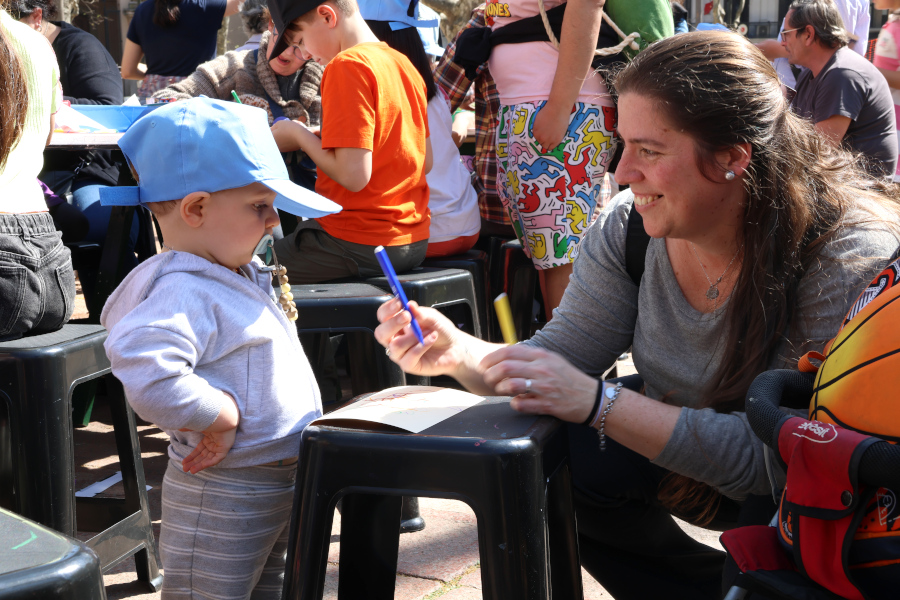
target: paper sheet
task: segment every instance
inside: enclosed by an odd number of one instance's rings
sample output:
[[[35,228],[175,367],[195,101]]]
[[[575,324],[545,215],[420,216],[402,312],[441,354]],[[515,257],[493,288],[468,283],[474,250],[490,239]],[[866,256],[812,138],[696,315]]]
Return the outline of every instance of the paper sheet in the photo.
[[[317,422],[332,420],[356,420],[386,424],[414,433],[418,433],[483,401],[483,397],[456,390],[437,387],[415,386],[403,386],[390,388],[374,394],[363,400],[319,418]]]
[[[123,477],[121,471],[117,471],[115,474],[101,481],[92,484],[81,490],[75,492],[75,497],[93,497],[105,491],[114,485],[122,481]],[[153,487],[148,485],[145,487],[149,491]]]
[[[54,132],[67,133],[116,133],[116,129],[111,129],[93,120],[67,105],[63,104],[56,114]]]

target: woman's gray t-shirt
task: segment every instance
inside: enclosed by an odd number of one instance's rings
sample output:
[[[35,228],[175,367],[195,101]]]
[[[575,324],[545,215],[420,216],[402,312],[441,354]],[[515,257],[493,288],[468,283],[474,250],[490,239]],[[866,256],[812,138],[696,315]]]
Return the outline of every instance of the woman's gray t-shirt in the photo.
[[[628,190],[619,194],[590,229],[582,244],[567,291],[552,320],[527,343],[559,353],[584,372],[599,378],[631,346],[635,365],[645,382],[647,396],[658,399],[667,394],[667,401],[683,407],[670,441],[653,463],[711,485],[732,498],[771,493],[761,444],[749,427],[744,413],[720,414],[709,408],[701,409],[703,390],[721,362],[726,341],[724,318],[727,300],[713,313],[700,313],[688,304],[676,280],[662,239],[650,239],[640,288],[633,283],[625,269],[625,243],[628,217],[633,205],[633,195]],[[797,307],[791,332],[768,368],[795,368],[797,359],[809,350],[820,350],[835,335],[851,304],[897,250],[898,240],[881,221],[842,228],[800,282]],[[867,219],[863,211],[854,209],[848,218]]]

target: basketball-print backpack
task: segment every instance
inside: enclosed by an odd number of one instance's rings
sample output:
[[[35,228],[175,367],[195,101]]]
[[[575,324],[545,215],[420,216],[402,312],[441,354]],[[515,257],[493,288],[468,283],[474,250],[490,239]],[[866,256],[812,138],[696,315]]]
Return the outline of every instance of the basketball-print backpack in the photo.
[[[868,435],[893,443],[900,441],[900,258],[882,271],[861,294],[847,314],[836,337],[826,346],[824,355],[810,352],[802,358],[798,366],[801,372],[816,373],[808,421],[792,434],[817,442],[818,449],[823,449],[838,431],[851,430],[843,436],[850,449],[859,453],[859,448],[845,438],[863,439]],[[843,570],[859,590],[861,598],[900,597],[900,509],[896,492],[882,487],[862,493],[842,545],[821,549],[830,553],[831,569]],[[784,493],[779,511],[780,540],[791,551],[797,537],[798,513],[815,514],[798,509],[798,503],[789,506],[791,493]],[[814,476],[807,498],[815,498],[826,490],[828,485],[819,474]],[[831,466],[842,478],[846,472],[838,460]],[[813,360],[822,361],[817,369]],[[828,544],[823,538],[817,544]],[[852,451],[846,460],[852,461]]]
[[[853,304],[834,339],[826,346],[824,354],[810,353],[801,358],[798,370],[777,370],[761,373],[749,388],[745,408],[749,425],[786,470],[786,480],[773,526],[752,525],[726,531],[719,539],[741,574],[728,598],[752,591],[752,597],[815,600],[879,600],[900,598],[900,509],[895,491],[900,491],[900,433],[900,267],[900,259],[883,270]],[[808,420],[780,410],[779,404],[810,400]]]

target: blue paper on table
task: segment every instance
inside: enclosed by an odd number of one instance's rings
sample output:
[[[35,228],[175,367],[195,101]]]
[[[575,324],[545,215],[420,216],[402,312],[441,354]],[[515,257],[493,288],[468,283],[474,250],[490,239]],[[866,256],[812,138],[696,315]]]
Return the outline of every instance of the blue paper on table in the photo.
[[[138,106],[106,105],[72,105],[72,108],[87,117],[110,129],[114,129],[118,132],[124,132],[128,130],[133,123],[145,114],[163,105]]]

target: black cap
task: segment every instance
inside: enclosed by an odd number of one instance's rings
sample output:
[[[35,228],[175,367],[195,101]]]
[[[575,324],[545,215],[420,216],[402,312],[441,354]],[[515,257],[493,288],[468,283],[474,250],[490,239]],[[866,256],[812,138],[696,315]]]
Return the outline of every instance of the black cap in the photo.
[[[285,38],[286,27],[293,21],[299,17],[314,9],[325,2],[325,0],[268,0],[268,7],[276,30],[278,35],[274,43],[272,58],[279,56],[287,48],[288,44]]]

